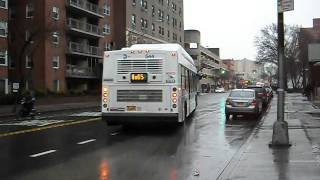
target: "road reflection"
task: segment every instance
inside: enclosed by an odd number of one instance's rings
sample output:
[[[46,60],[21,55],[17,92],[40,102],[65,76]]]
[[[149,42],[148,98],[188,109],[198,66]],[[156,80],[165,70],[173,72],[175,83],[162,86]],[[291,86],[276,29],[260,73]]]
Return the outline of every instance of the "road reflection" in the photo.
[[[110,180],[109,177],[109,172],[110,174],[109,167],[107,160],[103,160],[100,162],[99,169],[99,180]]]
[[[220,118],[220,122],[219,120],[220,124],[219,122],[220,127],[220,131],[223,131],[225,128],[226,117],[225,114],[225,104],[226,98],[224,97],[222,97],[219,104]]]

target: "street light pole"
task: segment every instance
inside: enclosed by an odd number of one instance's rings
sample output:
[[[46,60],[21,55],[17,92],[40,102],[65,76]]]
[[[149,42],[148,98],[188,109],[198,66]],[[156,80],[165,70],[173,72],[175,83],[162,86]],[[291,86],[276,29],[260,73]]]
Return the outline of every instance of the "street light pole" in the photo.
[[[273,146],[290,146],[289,141],[288,128],[288,124],[284,119],[284,113],[285,91],[285,86],[284,65],[284,23],[283,12],[278,12],[278,71],[279,75],[278,76],[279,88],[277,89],[278,93],[277,106],[277,121],[274,122],[273,127],[273,132],[272,141],[270,145]]]

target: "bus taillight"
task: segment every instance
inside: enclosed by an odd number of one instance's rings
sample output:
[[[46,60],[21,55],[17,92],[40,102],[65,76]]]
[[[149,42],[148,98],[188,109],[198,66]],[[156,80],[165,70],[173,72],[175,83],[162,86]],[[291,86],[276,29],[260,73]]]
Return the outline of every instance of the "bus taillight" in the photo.
[[[177,107],[176,102],[177,104],[177,88],[175,87],[171,90],[173,90],[171,97],[172,99],[172,103],[173,103],[172,107],[175,108]]]
[[[107,87],[103,87],[103,101],[104,105],[102,106],[107,107],[106,103],[108,102],[108,88]]]

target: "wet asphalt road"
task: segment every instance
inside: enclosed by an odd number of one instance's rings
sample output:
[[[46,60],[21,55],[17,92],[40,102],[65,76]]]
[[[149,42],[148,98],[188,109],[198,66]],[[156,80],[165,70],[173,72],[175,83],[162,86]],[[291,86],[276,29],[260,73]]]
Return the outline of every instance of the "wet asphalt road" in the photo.
[[[247,117],[242,117],[226,122],[224,112],[224,104],[227,93],[203,95],[199,97],[199,105],[197,110],[194,114],[184,125],[179,127],[167,124],[161,124],[149,125],[141,124],[123,127],[119,126],[107,127],[99,118],[85,117],[56,116],[41,119],[41,123],[47,120],[48,124],[44,124],[31,120],[24,124],[11,123],[0,123],[0,133],[20,132],[16,134],[8,134],[0,138],[0,179],[13,179],[34,180],[41,179],[52,180],[86,179],[110,180],[140,180],[144,179],[167,180],[216,179],[228,164],[260,120]],[[40,129],[52,123],[62,123],[75,122],[74,119],[82,123],[53,127],[46,129]],[[24,129],[32,130],[24,132]]]

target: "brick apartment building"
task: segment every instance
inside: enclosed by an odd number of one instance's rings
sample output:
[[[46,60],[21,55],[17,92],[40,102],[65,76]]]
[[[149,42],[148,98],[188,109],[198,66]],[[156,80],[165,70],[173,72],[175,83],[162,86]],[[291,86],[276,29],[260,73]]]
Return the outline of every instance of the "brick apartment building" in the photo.
[[[112,27],[110,12],[112,1],[102,0],[60,0],[50,1],[28,0],[17,0],[9,2],[10,14],[9,32],[10,36],[9,44],[10,60],[10,80],[13,82],[20,82],[27,89],[32,89],[40,91],[63,92],[63,93],[72,91],[83,92],[95,92],[99,90],[101,75],[103,52],[106,48],[110,48],[111,39],[110,35]]]
[[[303,63],[304,75],[304,79],[303,83],[305,88],[307,85],[311,85],[313,93],[314,98],[320,99],[320,75],[319,77],[320,71],[320,59],[315,60],[311,60],[309,56],[309,47],[313,45],[318,45],[318,47],[320,47],[320,18],[315,18],[317,19],[313,19],[313,27],[309,28],[300,28],[299,39],[299,47],[300,51],[299,58],[302,62]],[[320,51],[320,49],[319,48],[318,52]]]
[[[182,45],[184,44],[184,32],[183,9],[183,0],[113,0],[112,10],[114,19],[114,28],[112,32],[113,41],[112,44],[114,49],[119,49],[130,46],[133,44],[158,43],[178,43]]]
[[[8,22],[8,1],[6,0],[0,0],[0,96],[8,93],[8,46],[7,48],[8,42],[8,38],[7,36],[8,30],[7,26]]]
[[[120,49],[138,43],[166,43],[168,42],[184,44],[183,6],[183,0],[60,0],[50,1],[28,0],[9,1],[10,17],[9,32],[10,39],[8,48],[11,55],[9,65],[9,74],[11,82],[20,82],[23,88],[43,91],[60,92],[64,93],[74,91],[79,92],[98,91],[100,88],[103,53],[104,50],[109,50]]]

